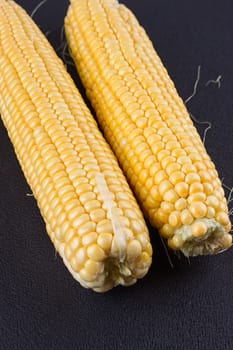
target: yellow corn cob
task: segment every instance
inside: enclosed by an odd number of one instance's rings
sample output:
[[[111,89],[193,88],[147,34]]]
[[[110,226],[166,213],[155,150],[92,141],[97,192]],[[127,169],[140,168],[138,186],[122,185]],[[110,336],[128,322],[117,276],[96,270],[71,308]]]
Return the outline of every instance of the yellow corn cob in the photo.
[[[105,291],[118,284],[130,285],[146,274],[151,262],[151,248],[147,229],[141,212],[111,150],[103,138],[95,122],[61,61],[43,35],[23,9],[11,1],[0,0],[0,112],[27,180],[31,187],[45,221],[48,233],[70,272],[83,286],[101,292]]]
[[[158,228],[161,235],[168,239],[168,245],[175,250],[180,250],[187,256],[215,253],[231,246],[230,224],[226,200],[217,172],[189,116],[187,109],[178,94],[151,42],[131,11],[114,0],[72,0],[65,21],[65,27],[69,46],[87,93],[96,112],[99,122],[108,141],[112,147],[146,215],[154,226]]]

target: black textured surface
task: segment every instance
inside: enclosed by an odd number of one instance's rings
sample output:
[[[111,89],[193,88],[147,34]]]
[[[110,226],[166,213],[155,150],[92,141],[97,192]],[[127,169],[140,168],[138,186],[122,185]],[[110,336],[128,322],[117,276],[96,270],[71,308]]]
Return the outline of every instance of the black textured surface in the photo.
[[[151,230],[154,247],[154,260],[149,275],[130,288],[118,287],[112,291],[102,295],[84,289],[72,278],[54,249],[45,231],[45,227],[33,197],[25,196],[30,190],[25,181],[2,123],[0,123],[0,350],[45,349],[69,350],[110,349],[136,350],[163,349],[233,349],[233,249],[214,257],[203,257],[190,260],[190,266],[186,259],[179,260],[172,255],[174,269],[170,267],[160,241]],[[233,101],[232,97],[233,83],[233,52],[232,47],[233,25],[232,17],[233,5],[232,0],[181,0],[177,1],[171,0],[127,0],[123,1],[134,11],[148,32],[177,87],[183,99],[191,94],[196,76],[198,64],[202,66],[200,83],[196,97],[189,104],[190,112],[201,120],[210,120],[213,126],[207,135],[206,145],[209,153],[215,162],[221,178],[231,187],[233,186],[233,143]],[[34,17],[44,32],[51,31],[48,37],[54,47],[60,46],[60,34],[63,20],[68,4],[66,0],[49,0]],[[17,0],[29,13],[38,4],[39,0]],[[221,73],[222,83],[220,90],[216,85],[204,86],[208,80],[217,78]],[[77,77],[72,68],[72,74],[80,87]],[[198,127],[203,135],[203,127]]]

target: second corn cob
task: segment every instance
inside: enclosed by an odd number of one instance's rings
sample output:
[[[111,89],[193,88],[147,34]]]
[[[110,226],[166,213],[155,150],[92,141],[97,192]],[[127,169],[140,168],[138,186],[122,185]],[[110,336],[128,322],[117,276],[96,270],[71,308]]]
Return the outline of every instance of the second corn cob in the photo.
[[[56,55],[47,40],[22,8],[12,1],[0,0],[0,113],[7,130],[24,173],[37,201],[46,224],[47,231],[56,248],[73,276],[85,287],[103,292],[118,284],[129,285],[145,275],[150,266],[152,253],[147,229],[143,217],[113,154],[99,131],[95,122],[61,61]]]
[[[226,199],[216,170],[191,120],[187,110],[168,74],[145,32],[129,9],[114,0],[72,0],[65,21],[65,27],[69,46],[89,98],[96,112],[97,117],[107,139],[111,145],[145,213],[152,225],[158,228],[161,235],[168,239],[168,245],[175,250],[180,250],[187,256],[216,253],[231,246],[232,238],[229,233],[231,228]]]

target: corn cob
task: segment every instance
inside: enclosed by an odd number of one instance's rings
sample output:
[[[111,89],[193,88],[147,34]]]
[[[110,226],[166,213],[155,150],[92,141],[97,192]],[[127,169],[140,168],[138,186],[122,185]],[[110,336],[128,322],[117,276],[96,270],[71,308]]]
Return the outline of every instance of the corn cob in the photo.
[[[106,291],[116,285],[131,285],[146,274],[150,265],[152,252],[147,229],[141,212],[112,152],[98,129],[95,121],[82,99],[71,78],[66,71],[64,66],[46,39],[24,10],[12,1],[0,0],[0,113],[14,147],[21,166],[35,197],[46,224],[47,231],[56,248],[73,276],[85,287],[100,292]]]
[[[139,24],[132,12],[123,5],[114,0],[72,0],[65,21],[65,29],[70,49],[88,96],[96,112],[99,123],[119,162],[144,212],[153,226],[157,227],[161,235],[167,239],[169,247],[175,250],[180,250],[187,256],[216,253],[231,246],[232,238],[229,233],[231,226],[228,214],[227,204],[218,174],[191,120],[187,110],[176,89],[145,31]]]

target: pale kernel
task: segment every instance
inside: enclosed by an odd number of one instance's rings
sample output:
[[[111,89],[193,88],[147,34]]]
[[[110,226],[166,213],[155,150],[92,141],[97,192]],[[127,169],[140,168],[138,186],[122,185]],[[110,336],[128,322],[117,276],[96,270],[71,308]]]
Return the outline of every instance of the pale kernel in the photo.
[[[187,207],[187,200],[183,198],[180,198],[175,202],[175,206],[176,210],[181,211]]]
[[[97,233],[104,233],[108,232],[109,233],[113,233],[112,223],[111,220],[107,219],[105,219],[101,221],[97,224],[96,229]]]
[[[88,221],[81,225],[77,228],[78,230],[79,235],[83,235],[88,233],[91,232],[95,232],[96,227],[96,223],[92,222],[93,221]]]
[[[188,209],[184,209],[181,213],[181,220],[184,226],[185,225],[190,225],[193,221],[193,217],[189,211]]]
[[[83,268],[79,271],[79,275],[81,279],[87,282],[93,282],[95,280],[96,276],[90,273],[84,268]]]
[[[105,253],[103,249],[96,244],[93,244],[87,248],[87,254],[90,259],[94,261],[102,261],[105,257]]]
[[[205,223],[198,221],[200,222],[195,222],[192,226],[192,233],[194,237],[200,237],[204,235],[207,231],[207,227]]]
[[[192,215],[196,218],[202,218],[206,215],[207,211],[207,208],[205,204],[201,202],[198,201],[196,202],[191,203],[190,207],[190,211]]]
[[[128,243],[127,248],[127,258],[130,259],[138,257],[142,252],[142,248],[140,243],[136,240],[132,240],[132,241]]]
[[[95,232],[91,232],[86,234],[82,237],[82,242],[84,246],[89,245],[96,242],[97,238],[97,234]]]
[[[106,252],[110,251],[112,243],[112,241],[113,237],[111,233],[101,233],[98,237],[97,242],[100,247]]]
[[[78,228],[83,224],[89,221],[90,221],[90,219],[89,215],[84,213],[85,214],[82,214],[77,217],[73,220],[73,226],[74,228]]]
[[[85,262],[86,258],[86,250],[83,246],[81,249],[80,247],[76,253],[75,252],[75,257],[76,263],[77,265],[81,265]]]
[[[80,244],[80,240],[79,237],[76,236],[72,238],[68,244],[70,247],[72,251],[74,251],[78,248]]]
[[[105,210],[101,209],[103,208],[97,208],[99,209],[92,210],[90,213],[90,217],[92,221],[98,222],[106,218],[106,214]]]
[[[176,211],[173,212],[169,215],[168,222],[170,226],[174,227],[178,227],[180,225],[181,221],[180,216],[180,212]]]
[[[175,190],[179,196],[184,197],[184,198],[188,196],[189,190],[189,185],[184,182],[181,182],[175,185]]]

